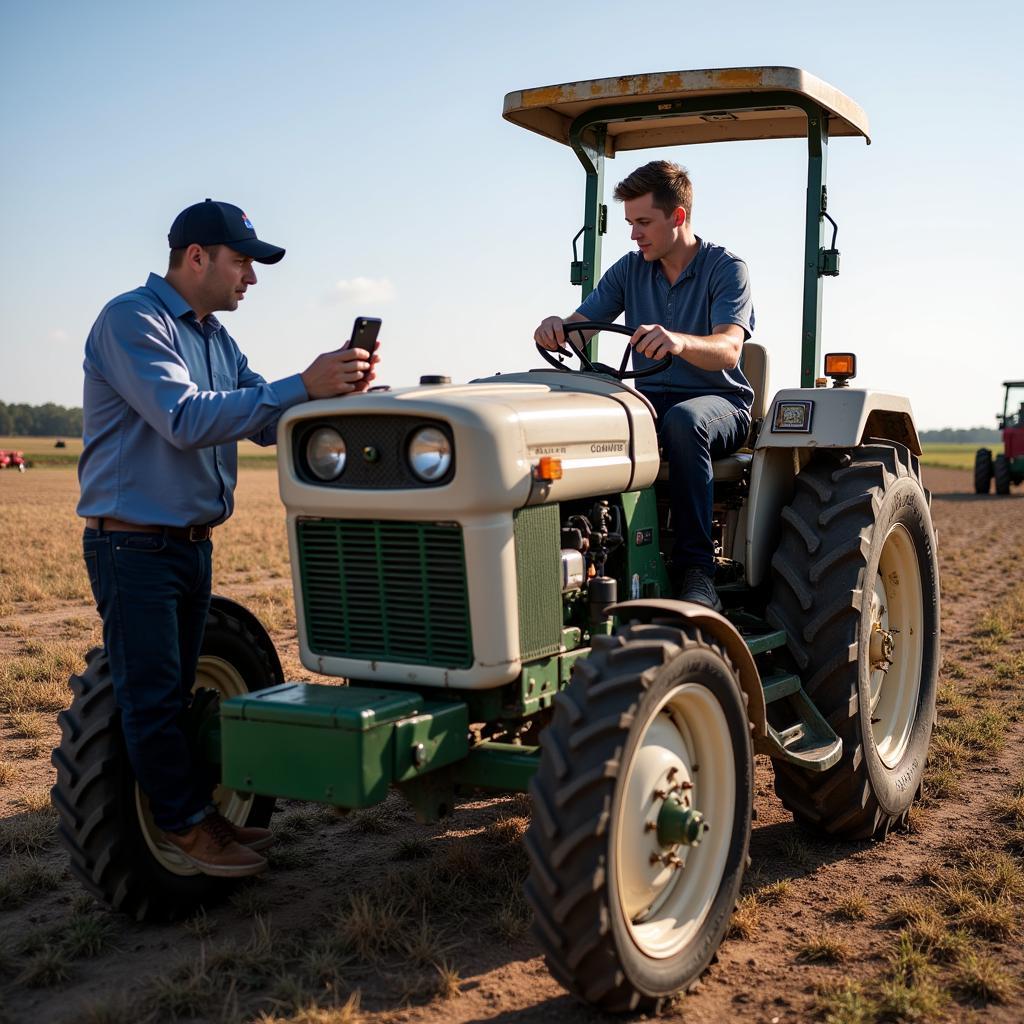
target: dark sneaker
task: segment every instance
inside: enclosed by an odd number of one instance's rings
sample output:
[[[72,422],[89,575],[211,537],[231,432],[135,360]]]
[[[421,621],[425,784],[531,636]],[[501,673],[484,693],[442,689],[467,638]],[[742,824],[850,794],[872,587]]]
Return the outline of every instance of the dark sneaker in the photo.
[[[213,813],[184,833],[164,832],[164,839],[168,846],[176,850],[204,874],[221,877],[239,877],[257,874],[267,868],[267,861],[252,849],[239,843],[235,838],[232,826],[220,815]]]
[[[705,571],[698,567],[689,567],[684,572],[676,594],[676,599],[696,603],[710,608],[721,613],[723,606],[710,576]]]
[[[223,821],[233,834],[236,842],[253,850],[259,851],[265,849],[274,844],[276,838],[269,828],[239,826],[234,824],[219,814],[215,814]]]

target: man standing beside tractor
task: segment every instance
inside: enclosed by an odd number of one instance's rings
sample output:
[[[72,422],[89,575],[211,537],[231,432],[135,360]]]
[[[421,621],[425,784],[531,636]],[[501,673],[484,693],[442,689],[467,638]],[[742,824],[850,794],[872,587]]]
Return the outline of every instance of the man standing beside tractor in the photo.
[[[373,376],[367,351],[352,348],[320,355],[304,372],[270,383],[254,372],[214,312],[235,309],[256,279],[252,263],[274,264],[285,250],[259,240],[246,214],[236,206],[207,200],[183,210],[170,228],[170,265],[164,278],[151,274],[145,286],[115,298],[104,307],[85,342],[84,449],[79,464],[81,491],[78,513],[85,519],[84,558],[99,613],[129,760],[163,838],[203,874],[232,877],[257,873],[268,863],[257,851],[272,841],[268,829],[238,827],[212,809],[212,785],[199,777],[183,727],[211,601],[211,531],[231,515],[237,471],[236,441],[247,437],[262,445],[274,444],[279,416],[296,403],[364,390]]]
[[[686,171],[671,161],[655,161],[642,166],[617,185],[613,196],[624,203],[625,217],[638,248],[613,264],[572,316],[544,318],[535,333],[535,341],[546,349],[557,350],[565,340],[564,324],[583,321],[613,322],[623,312],[628,325],[639,324],[631,339],[637,369],[651,366],[667,355],[675,356],[669,369],[645,378],[641,390],[657,410],[659,437],[670,463],[670,490],[674,543],[671,568],[675,596],[720,610],[721,603],[713,583],[714,559],[712,532],[712,462],[741,448],[750,428],[753,391],[738,366],[742,347],[753,331],[754,315],[746,264],[725,249],[697,237],[691,228],[692,186]]]

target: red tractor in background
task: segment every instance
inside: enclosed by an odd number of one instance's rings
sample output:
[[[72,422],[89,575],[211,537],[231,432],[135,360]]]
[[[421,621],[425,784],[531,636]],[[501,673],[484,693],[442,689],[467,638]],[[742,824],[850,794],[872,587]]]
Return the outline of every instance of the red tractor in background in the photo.
[[[974,472],[975,491],[979,494],[988,494],[994,478],[996,494],[1009,495],[1011,484],[1018,485],[1024,482],[1024,380],[1004,382],[1004,405],[1002,414],[998,417],[1003,439],[1003,452],[993,457],[991,449],[981,448],[976,452]]]
[[[0,449],[0,469],[16,469],[22,473],[27,469],[28,464],[22,451]]]

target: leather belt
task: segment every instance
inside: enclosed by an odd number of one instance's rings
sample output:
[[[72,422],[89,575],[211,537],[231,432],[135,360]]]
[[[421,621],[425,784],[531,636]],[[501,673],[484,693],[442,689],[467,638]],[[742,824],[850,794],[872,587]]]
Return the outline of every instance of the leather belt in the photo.
[[[196,543],[209,540],[212,534],[212,527],[208,525],[198,525],[182,527],[134,524],[111,517],[87,517],[85,521],[88,528],[109,532],[128,532],[159,533],[171,538]]]

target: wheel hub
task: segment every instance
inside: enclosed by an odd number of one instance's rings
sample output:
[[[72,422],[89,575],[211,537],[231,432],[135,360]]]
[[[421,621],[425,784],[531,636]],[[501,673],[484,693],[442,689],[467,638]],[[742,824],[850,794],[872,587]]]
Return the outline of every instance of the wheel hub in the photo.
[[[896,628],[889,630],[883,629],[880,621],[874,621],[870,639],[869,654],[872,670],[887,671],[892,664],[895,651],[895,634],[899,632]]]
[[[700,842],[706,827],[703,813],[683,804],[683,798],[673,793],[666,797],[659,812],[656,831],[659,844],[666,849],[680,845],[697,846]]]

